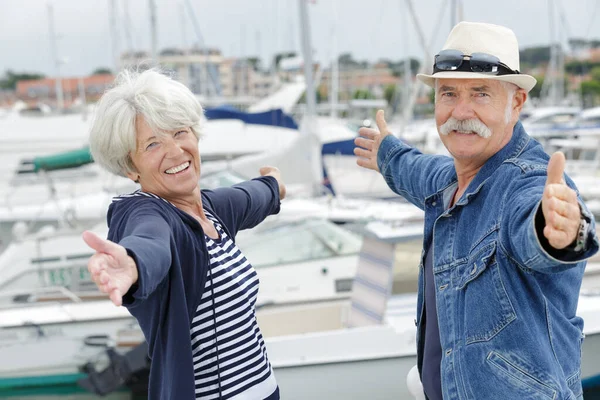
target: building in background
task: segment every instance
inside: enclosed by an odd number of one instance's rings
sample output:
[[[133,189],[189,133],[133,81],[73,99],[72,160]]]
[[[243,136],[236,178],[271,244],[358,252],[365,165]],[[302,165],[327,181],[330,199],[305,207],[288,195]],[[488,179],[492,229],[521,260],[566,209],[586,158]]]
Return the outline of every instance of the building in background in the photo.
[[[261,98],[265,97],[277,88],[279,82],[277,77],[266,73],[258,69],[256,63],[252,63],[248,59],[230,58],[225,58],[219,49],[202,49],[194,48],[187,50],[175,48],[169,48],[160,52],[157,60],[162,69],[171,72],[174,78],[183,83],[207,105],[217,105],[225,102],[244,108]],[[121,57],[121,68],[141,68],[152,65],[150,54],[145,52],[137,52],[133,53],[124,53]]]
[[[60,79],[62,90],[63,105],[64,109],[70,109],[84,103],[93,102],[97,101],[105,91],[114,82],[114,75],[110,74],[100,74],[84,77],[66,77]],[[24,103],[29,107],[36,107],[42,104],[54,108],[59,108],[56,82],[56,78],[45,78],[36,80],[22,80],[17,82],[15,93],[16,98]]]
[[[394,75],[392,69],[385,63],[378,63],[367,66],[357,65],[339,65],[339,97],[341,101],[347,101],[357,97],[356,94],[360,92],[367,93],[373,98],[382,99],[388,86],[401,84],[401,78]],[[331,87],[331,69],[328,69],[323,72],[319,87],[319,91],[327,97]]]
[[[8,108],[13,106],[17,100],[16,93],[15,91],[7,89],[0,89],[0,108]]]

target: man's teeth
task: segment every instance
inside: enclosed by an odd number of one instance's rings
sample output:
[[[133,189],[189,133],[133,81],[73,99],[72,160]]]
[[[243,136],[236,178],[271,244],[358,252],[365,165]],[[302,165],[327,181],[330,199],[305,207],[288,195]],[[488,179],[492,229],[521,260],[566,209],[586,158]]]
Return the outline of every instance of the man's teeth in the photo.
[[[165,171],[168,174],[174,174],[184,170],[185,169],[190,165],[189,161],[177,166],[172,168]]]

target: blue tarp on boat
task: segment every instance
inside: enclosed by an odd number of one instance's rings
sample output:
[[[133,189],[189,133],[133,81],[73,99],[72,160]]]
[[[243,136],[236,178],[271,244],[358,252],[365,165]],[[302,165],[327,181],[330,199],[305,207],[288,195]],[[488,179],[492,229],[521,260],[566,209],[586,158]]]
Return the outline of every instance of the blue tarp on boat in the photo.
[[[298,129],[298,126],[292,117],[286,114],[280,109],[276,109],[259,113],[249,113],[243,112],[231,106],[225,105],[217,107],[205,109],[205,115],[208,120],[227,119],[237,119],[249,124],[253,124],[275,126],[293,129]]]
[[[350,155],[354,155],[354,148],[356,147],[354,143],[354,138],[352,139],[344,140],[340,141],[327,143],[322,146],[322,154],[325,155],[331,154]]]

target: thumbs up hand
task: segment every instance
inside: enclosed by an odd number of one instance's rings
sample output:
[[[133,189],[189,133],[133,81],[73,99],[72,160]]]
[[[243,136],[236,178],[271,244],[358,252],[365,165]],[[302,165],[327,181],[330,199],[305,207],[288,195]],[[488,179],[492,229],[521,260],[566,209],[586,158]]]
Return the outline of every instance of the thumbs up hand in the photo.
[[[387,128],[383,110],[379,110],[376,115],[376,122],[379,130],[364,127],[358,130],[360,137],[356,138],[354,142],[357,147],[354,150],[354,154],[358,156],[357,163],[359,166],[377,171],[380,171],[377,162],[377,155],[379,147],[383,139],[390,134]]]
[[[138,274],[137,267],[134,260],[128,254],[124,247],[105,239],[100,238],[99,236],[89,231],[85,231],[82,236],[87,245],[97,252],[88,260],[88,269],[91,275],[92,279],[96,284],[101,292],[108,294],[112,302],[117,306],[122,305],[122,297],[138,279]]]
[[[543,232],[552,247],[556,249],[562,249],[570,245],[575,241],[580,225],[581,215],[576,192],[565,184],[563,177],[565,166],[565,157],[563,153],[559,152],[553,154],[549,162],[547,170],[547,179],[542,200],[542,209],[544,216],[546,225]]]

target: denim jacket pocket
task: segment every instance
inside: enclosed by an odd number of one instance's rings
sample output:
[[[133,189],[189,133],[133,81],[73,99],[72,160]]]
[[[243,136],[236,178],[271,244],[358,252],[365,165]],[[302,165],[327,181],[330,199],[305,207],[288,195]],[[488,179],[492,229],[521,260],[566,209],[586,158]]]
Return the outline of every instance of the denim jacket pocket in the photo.
[[[496,241],[486,243],[474,250],[468,258],[467,263],[457,267],[457,290],[461,291],[462,305],[461,311],[463,316],[465,344],[490,340],[516,318],[516,314],[503,284],[496,258]]]
[[[534,376],[522,366],[508,359],[497,352],[491,351],[486,358],[489,363],[500,371],[501,375],[507,378],[512,382],[512,386],[524,393],[522,398],[533,399],[556,399],[558,394],[556,390],[538,378]]]

